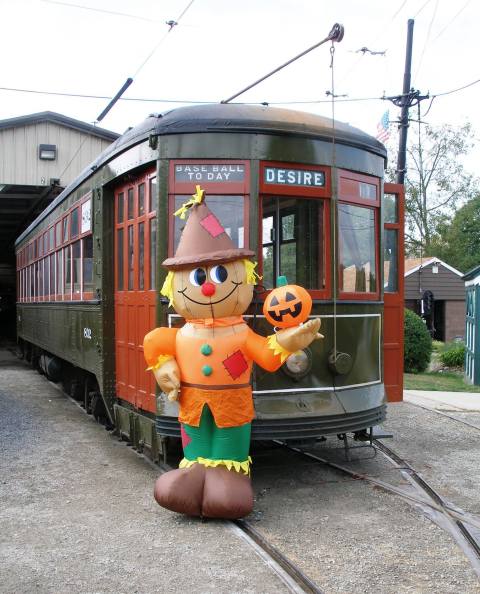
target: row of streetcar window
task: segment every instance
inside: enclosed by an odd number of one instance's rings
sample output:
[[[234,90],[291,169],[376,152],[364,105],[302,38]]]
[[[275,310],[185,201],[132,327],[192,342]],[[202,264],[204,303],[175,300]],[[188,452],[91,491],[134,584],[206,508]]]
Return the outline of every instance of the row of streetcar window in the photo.
[[[311,290],[328,291],[326,256],[329,241],[326,224],[326,201],[299,197],[267,196],[263,198],[262,252],[263,286],[273,288],[277,276],[286,275],[289,282],[301,284]],[[20,301],[84,299],[93,297],[93,242],[91,232],[91,203],[90,198],[74,209],[22,249],[18,254],[19,282]],[[122,189],[115,193],[116,251],[116,290],[152,290],[156,288],[157,205],[158,195],[155,177],[144,177],[141,182]],[[341,197],[338,205],[339,283],[341,293],[374,294],[378,292],[376,239],[378,235],[378,186],[350,179],[344,185],[347,196]],[[245,215],[242,196],[209,196],[209,206],[222,222],[237,248],[244,246]],[[385,260],[388,264],[385,272],[386,290],[395,290],[396,261],[395,236],[391,236],[385,247]],[[395,222],[397,214],[393,196],[386,195],[386,222]],[[175,218],[174,235],[174,250],[176,248],[184,222]],[[185,200],[184,195],[175,197],[175,209]]]
[[[116,237],[115,241],[116,257],[116,287],[117,291],[132,290],[154,290],[156,286],[156,266],[157,222],[156,215],[158,198],[156,177],[145,176],[136,183],[118,190],[115,194],[115,229]]]
[[[88,198],[65,215],[44,232],[36,237],[17,253],[18,287],[19,300],[23,302],[89,299],[93,297],[93,242],[91,222],[91,199]]]

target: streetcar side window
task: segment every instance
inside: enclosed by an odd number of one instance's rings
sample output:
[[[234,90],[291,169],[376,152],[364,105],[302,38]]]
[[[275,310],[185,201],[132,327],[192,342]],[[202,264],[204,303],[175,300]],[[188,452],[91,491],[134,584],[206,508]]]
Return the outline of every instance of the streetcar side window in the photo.
[[[338,287],[341,299],[377,299],[379,295],[379,237],[378,224],[380,201],[380,186],[379,179],[374,177],[343,170],[339,172],[339,201],[337,205],[338,253]]]
[[[338,208],[340,279],[340,290],[349,293],[374,293],[377,287],[375,238],[376,240],[375,213],[373,209],[351,204],[339,203]]]
[[[93,292],[93,239],[92,234],[88,236],[83,238],[82,243],[83,241],[83,255],[82,259],[83,273],[83,293]]]

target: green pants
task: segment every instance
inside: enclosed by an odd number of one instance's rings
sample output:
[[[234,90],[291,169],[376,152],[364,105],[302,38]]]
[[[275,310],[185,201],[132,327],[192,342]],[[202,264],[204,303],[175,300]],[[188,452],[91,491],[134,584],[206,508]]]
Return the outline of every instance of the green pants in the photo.
[[[220,428],[216,425],[209,407],[205,405],[202,412],[199,426],[195,427],[185,424],[181,425],[182,444],[186,461],[196,461],[200,458],[209,461],[238,462],[244,463],[249,460],[249,453],[251,430],[251,423],[234,427]]]

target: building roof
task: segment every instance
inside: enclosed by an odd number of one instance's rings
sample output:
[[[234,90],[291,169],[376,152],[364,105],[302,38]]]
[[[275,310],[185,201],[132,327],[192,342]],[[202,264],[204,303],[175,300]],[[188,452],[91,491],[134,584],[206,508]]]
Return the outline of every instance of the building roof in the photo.
[[[55,112],[45,111],[32,114],[0,120],[0,130],[4,129],[20,127],[45,122],[50,122],[101,138],[112,142],[120,136],[119,134],[67,116]]]
[[[407,277],[421,269],[431,265],[435,262],[439,264],[452,272],[458,276],[463,277],[463,273],[436,257],[432,256],[421,258],[405,258],[405,269],[404,276]]]
[[[479,265],[467,272],[462,276],[465,281],[469,281],[477,279],[477,277],[480,277],[480,265]]]

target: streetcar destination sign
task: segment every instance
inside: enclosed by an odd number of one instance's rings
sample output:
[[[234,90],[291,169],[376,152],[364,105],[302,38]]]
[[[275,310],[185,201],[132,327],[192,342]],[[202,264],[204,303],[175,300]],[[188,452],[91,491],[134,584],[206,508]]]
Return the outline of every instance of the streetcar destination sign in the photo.
[[[240,182],[245,180],[245,164],[177,164],[175,167],[175,181],[180,182]]]
[[[324,172],[316,170],[306,170],[271,167],[265,167],[264,172],[264,183],[271,184],[294,186],[315,187],[325,187],[325,176]]]

